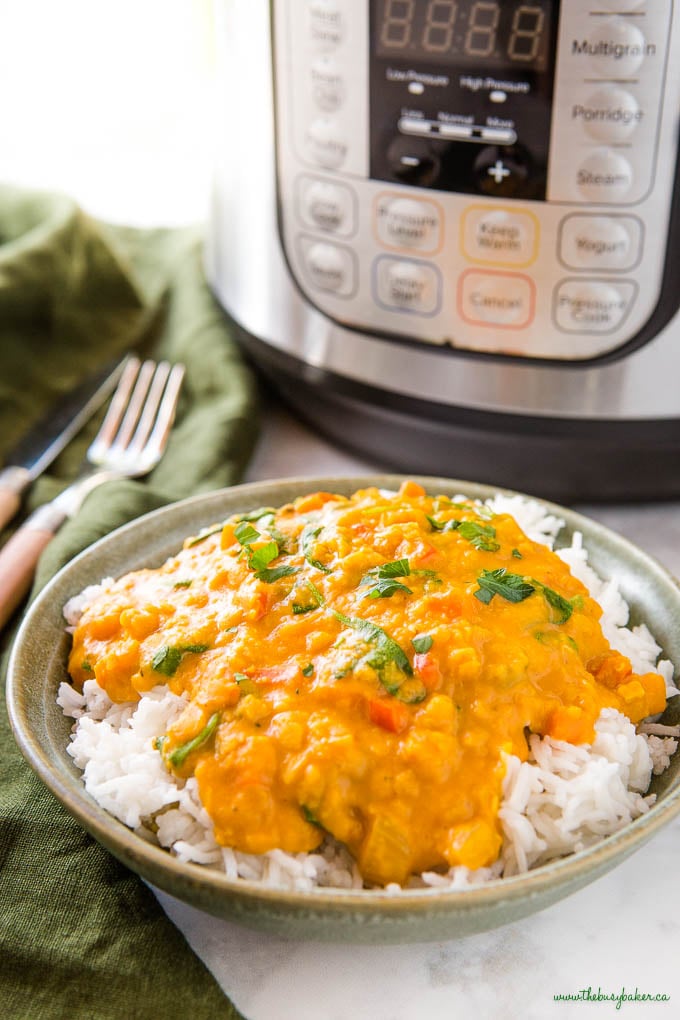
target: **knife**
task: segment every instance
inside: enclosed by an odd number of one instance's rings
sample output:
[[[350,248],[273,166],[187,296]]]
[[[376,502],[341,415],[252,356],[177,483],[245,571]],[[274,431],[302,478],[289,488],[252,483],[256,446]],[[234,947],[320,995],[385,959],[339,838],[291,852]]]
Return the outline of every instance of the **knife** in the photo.
[[[52,462],[110,395],[113,391],[123,370],[124,360],[112,367],[111,362],[105,368],[90,376],[49,409],[47,413],[22,437],[5,457],[6,467],[0,471],[0,530],[15,515],[19,508],[22,494]]]

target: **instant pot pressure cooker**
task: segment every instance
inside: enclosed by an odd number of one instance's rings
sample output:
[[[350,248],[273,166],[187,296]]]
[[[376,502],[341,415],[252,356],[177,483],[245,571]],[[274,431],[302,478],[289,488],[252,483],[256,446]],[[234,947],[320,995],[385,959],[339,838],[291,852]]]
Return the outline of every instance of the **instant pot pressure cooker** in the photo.
[[[216,132],[221,144],[206,265],[214,292],[237,324],[246,350],[295,409],[329,436],[400,470],[479,479],[562,499],[680,497],[680,324],[678,126],[680,103],[680,4],[663,0],[226,0],[218,4],[221,81]]]

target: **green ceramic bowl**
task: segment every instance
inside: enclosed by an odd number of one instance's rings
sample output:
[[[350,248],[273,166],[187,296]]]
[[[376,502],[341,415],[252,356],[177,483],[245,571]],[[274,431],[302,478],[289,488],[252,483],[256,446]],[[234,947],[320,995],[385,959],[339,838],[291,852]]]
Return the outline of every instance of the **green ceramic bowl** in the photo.
[[[183,538],[229,515],[265,505],[279,505],[303,493],[322,489],[347,494],[368,484],[397,489],[403,477],[389,475],[348,478],[304,478],[244,485],[192,498],[143,516],[90,547],[65,567],[35,600],[19,632],[9,668],[8,699],[13,729],[24,756],[46,785],[94,838],[149,883],[211,914],[290,937],[335,941],[388,943],[446,939],[496,927],[543,909],[601,876],[641,846],[680,811],[680,755],[676,755],[669,770],[652,783],[659,799],[649,812],[593,848],[539,868],[523,876],[495,881],[466,891],[408,890],[396,896],[380,891],[319,890],[309,894],[276,891],[245,880],[234,881],[198,866],[179,863],[167,852],[142,840],[102,809],[86,794],[79,772],[66,752],[71,722],[54,703],[59,682],[65,678],[69,643],[60,609],[69,598],[105,576],[116,576],[138,567],[159,565],[180,548]],[[656,562],[621,537],[571,511],[545,503],[546,509],[566,520],[565,534],[581,530],[590,553],[590,562],[602,577],[615,577],[631,609],[632,622],[647,621],[666,657],[680,664],[680,589],[676,581]],[[494,493],[490,487],[456,480],[418,478],[429,492],[485,499]],[[663,721],[677,723],[680,712],[673,700]]]

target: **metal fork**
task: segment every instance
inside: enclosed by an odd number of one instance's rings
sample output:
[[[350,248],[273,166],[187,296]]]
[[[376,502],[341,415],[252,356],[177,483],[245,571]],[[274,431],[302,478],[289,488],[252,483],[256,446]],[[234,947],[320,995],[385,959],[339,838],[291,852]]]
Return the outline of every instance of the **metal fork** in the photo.
[[[88,449],[79,478],[52,501],[34,511],[0,551],[0,628],[2,628],[28,591],[41,553],[65,521],[78,511],[87,495],[103,482],[118,478],[142,477],[154,468],[164,453],[174,419],[185,366],[148,360],[143,363],[132,355],[127,361],[100,430]]]

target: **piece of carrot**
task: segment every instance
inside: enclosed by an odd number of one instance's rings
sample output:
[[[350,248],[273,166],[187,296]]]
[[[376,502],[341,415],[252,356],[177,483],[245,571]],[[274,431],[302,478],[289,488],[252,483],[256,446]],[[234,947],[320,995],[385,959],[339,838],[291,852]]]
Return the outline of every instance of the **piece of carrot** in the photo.
[[[429,693],[436,690],[441,686],[442,676],[440,668],[437,659],[428,652],[415,653],[413,664],[414,671]]]
[[[425,495],[425,490],[422,486],[415,482],[410,480],[406,480],[401,485],[399,491],[399,495],[406,498],[411,498],[423,496]]]
[[[413,565],[417,568],[424,568],[434,559],[441,555],[435,547],[428,543],[422,542],[417,552],[412,558]]]
[[[253,597],[248,615],[253,621],[257,621],[264,617],[268,611],[271,599],[271,591],[265,590],[263,585],[263,590],[257,591]]]
[[[640,675],[639,679],[645,691],[646,699],[646,715],[653,715],[664,711],[667,703],[666,684],[662,675],[653,672]]]
[[[588,662],[587,667],[596,681],[611,689],[615,689],[628,681],[632,673],[632,667],[628,658],[621,654],[612,650],[609,654],[596,657]]]
[[[577,705],[557,707],[551,712],[547,723],[546,734],[554,739],[574,744],[580,744],[592,741],[594,737],[594,728],[592,719]]]
[[[393,698],[379,698],[370,700],[368,704],[369,717],[370,721],[388,731],[395,733],[400,733],[407,727],[409,720],[409,711],[406,705]]]
[[[325,503],[338,498],[334,494],[323,491],[318,492],[307,495],[296,500],[295,505],[296,510],[300,513],[304,513],[321,508]]]

